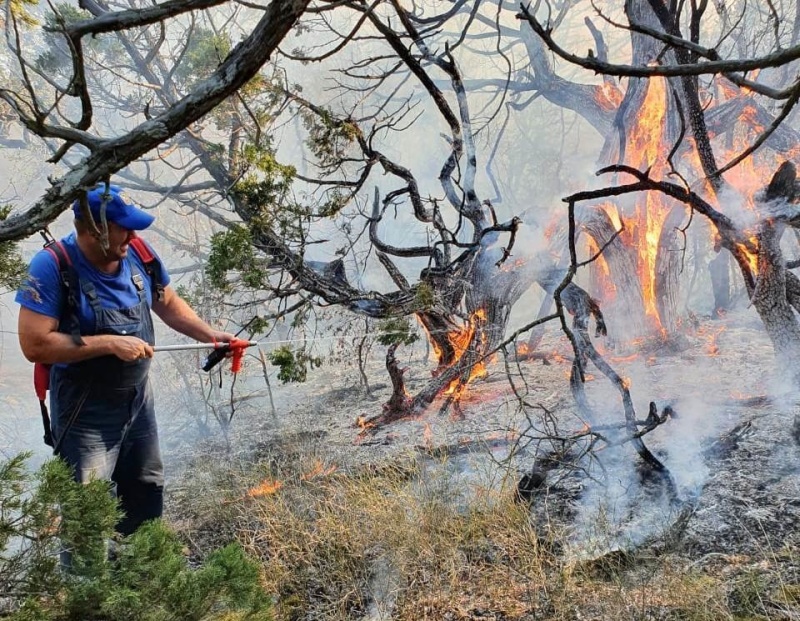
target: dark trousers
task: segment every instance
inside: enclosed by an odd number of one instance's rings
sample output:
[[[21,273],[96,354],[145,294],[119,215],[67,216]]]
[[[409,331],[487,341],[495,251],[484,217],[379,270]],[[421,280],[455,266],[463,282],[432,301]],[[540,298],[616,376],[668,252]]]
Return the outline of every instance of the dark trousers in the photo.
[[[51,380],[51,402],[53,434],[58,444],[57,454],[73,467],[75,480],[82,482],[99,479],[112,481],[124,515],[116,530],[123,535],[129,535],[145,521],[160,517],[163,510],[164,472],[160,453],[152,390],[146,377],[133,385],[114,388],[103,382],[81,383],[65,375]]]

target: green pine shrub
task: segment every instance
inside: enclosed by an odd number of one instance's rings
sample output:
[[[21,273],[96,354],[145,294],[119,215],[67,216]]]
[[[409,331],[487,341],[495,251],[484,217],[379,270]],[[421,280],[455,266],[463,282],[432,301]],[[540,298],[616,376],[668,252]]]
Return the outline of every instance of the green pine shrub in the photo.
[[[249,621],[270,619],[270,599],[261,587],[258,565],[248,558],[238,544],[232,544],[211,553],[199,568],[191,568],[178,536],[160,520],[147,523],[131,536],[115,542],[111,559],[107,549],[120,513],[105,481],[95,481],[83,486],[73,481],[67,466],[59,460],[48,461],[33,475],[26,468],[27,453],[0,463],[0,594],[0,619],[19,621]],[[71,550],[71,568],[66,572],[60,567],[58,553],[63,548]]]

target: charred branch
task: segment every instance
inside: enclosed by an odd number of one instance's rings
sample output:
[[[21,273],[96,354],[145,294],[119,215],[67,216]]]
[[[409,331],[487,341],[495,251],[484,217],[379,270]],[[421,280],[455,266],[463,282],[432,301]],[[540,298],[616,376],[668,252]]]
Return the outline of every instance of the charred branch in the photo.
[[[583,389],[585,361],[590,360],[594,365],[618,390],[622,401],[627,430],[630,436],[630,441],[642,460],[658,475],[666,486],[671,498],[677,500],[677,489],[668,469],[646,446],[638,433],[637,418],[629,388],[629,382],[620,377],[598,352],[589,338],[586,324],[576,315],[573,330],[567,327],[563,309],[562,295],[574,276],[577,268],[575,201],[569,199],[568,220],[569,225],[568,236],[570,264],[564,279],[554,292],[554,297],[557,309],[561,318],[562,330],[568,337],[573,348],[574,356],[570,382],[576,401],[583,412],[584,417],[591,421],[595,418],[589,406]]]

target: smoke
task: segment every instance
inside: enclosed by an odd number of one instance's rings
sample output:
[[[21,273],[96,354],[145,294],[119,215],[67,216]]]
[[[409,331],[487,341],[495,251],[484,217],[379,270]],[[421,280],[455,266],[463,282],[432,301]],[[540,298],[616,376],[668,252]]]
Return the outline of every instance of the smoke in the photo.
[[[574,508],[576,513],[570,551],[577,558],[589,558],[618,549],[627,549],[661,538],[671,525],[684,503],[695,504],[712,474],[709,465],[709,446],[739,422],[738,413],[733,406],[732,394],[753,395],[761,388],[759,374],[744,373],[732,363],[707,354],[699,338],[686,353],[653,359],[643,355],[622,364],[612,364],[622,376],[629,377],[638,420],[646,418],[650,401],[654,401],[660,413],[667,404],[674,409],[676,416],[643,437],[645,444],[667,468],[676,489],[679,503],[673,502],[666,485],[653,475],[630,443],[599,450],[585,462],[588,476],[582,482],[582,492]],[[619,392],[600,376],[587,384],[587,394],[599,420],[595,421],[595,426],[619,423],[624,419]],[[735,347],[739,334],[720,338],[721,358],[736,357]],[[624,430],[603,433],[613,442],[627,434]],[[757,349],[756,354],[760,360],[763,352]]]

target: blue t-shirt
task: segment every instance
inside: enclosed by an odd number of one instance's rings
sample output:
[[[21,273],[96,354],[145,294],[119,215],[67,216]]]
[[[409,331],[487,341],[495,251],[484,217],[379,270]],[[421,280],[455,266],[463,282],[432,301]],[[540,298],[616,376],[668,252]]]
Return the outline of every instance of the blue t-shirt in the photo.
[[[70,257],[73,267],[77,272],[79,279],[91,281],[95,286],[101,307],[111,309],[120,309],[132,307],[139,303],[138,292],[132,280],[131,263],[135,265],[136,269],[143,279],[148,305],[152,305],[152,283],[139,256],[130,246],[125,260],[120,261],[120,268],[116,274],[107,274],[94,267],[85,257],[77,245],[76,235],[74,232],[61,240]],[[22,306],[35,312],[60,320],[64,307],[64,293],[57,261],[50,251],[42,250],[35,255],[30,264],[27,277],[16,294],[15,300]],[[81,334],[90,335],[94,333],[95,321],[94,312],[84,294],[80,293],[79,315]],[[161,259],[153,252],[154,256],[161,266],[162,283],[165,287],[171,281]]]

